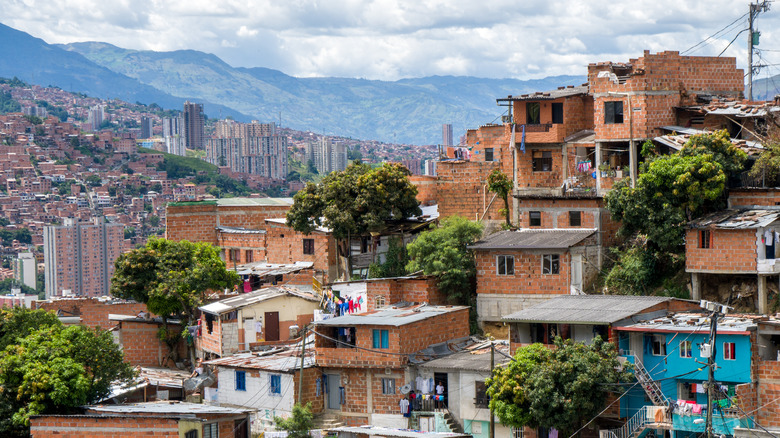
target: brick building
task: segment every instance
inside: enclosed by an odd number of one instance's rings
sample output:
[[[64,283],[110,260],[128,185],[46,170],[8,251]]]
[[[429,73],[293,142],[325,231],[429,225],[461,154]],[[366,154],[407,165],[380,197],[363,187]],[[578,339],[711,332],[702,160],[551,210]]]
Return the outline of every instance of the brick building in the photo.
[[[780,277],[780,265],[777,261],[780,254],[780,211],[770,207],[762,208],[732,209],[716,212],[690,222],[685,236],[686,248],[686,272],[691,273],[692,284],[691,295],[693,299],[701,299],[704,294],[716,293],[719,286],[725,280],[733,281],[737,277],[747,279],[752,278],[757,284],[757,292],[754,302],[747,303],[760,313],[765,314],[769,311],[768,290],[767,284],[769,280],[777,282]]]
[[[415,305],[405,307],[388,307],[372,312],[342,316],[314,323],[316,333],[315,348],[317,364],[322,370],[327,387],[324,410],[338,414],[347,425],[381,424],[393,427],[407,427],[406,419],[401,415],[398,403],[403,396],[399,389],[415,378],[408,370],[409,356],[438,344],[448,353],[447,342],[463,341],[469,334],[468,314],[470,308],[462,306],[439,306]]]
[[[148,312],[145,304],[113,298],[95,298],[73,297],[71,298],[56,298],[45,301],[36,301],[32,308],[53,311],[62,318],[67,317],[73,317],[78,318],[79,323],[88,327],[98,327],[107,330],[117,326],[116,321],[110,320],[110,314],[125,315],[137,315],[142,312]]]
[[[510,313],[527,308],[558,295],[582,294],[584,285],[598,275],[597,267],[598,252],[595,229],[573,228],[558,228],[532,229],[524,228],[517,231],[500,231],[468,247],[475,252],[477,272],[477,307],[478,319],[484,329],[494,334],[505,332],[502,318]]]
[[[116,342],[124,352],[124,361],[134,366],[151,367],[165,367],[176,368],[176,362],[187,358],[187,348],[185,340],[181,335],[183,325],[178,321],[168,320],[169,338],[176,340],[176,350],[172,355],[170,347],[160,338],[160,331],[163,326],[162,318],[150,318],[133,315],[118,315],[112,314],[109,318],[110,322],[115,323],[116,327],[114,334]]]
[[[191,403],[166,401],[117,405],[87,406],[82,415],[43,415],[31,417],[30,433],[33,438],[94,438],[110,436],[120,438],[155,437],[224,437],[249,438],[249,410],[213,406]]]
[[[261,289],[210,303],[199,308],[202,313],[200,321],[201,334],[198,340],[198,349],[202,351],[202,355],[224,357],[243,351],[248,351],[254,346],[292,339],[290,326],[302,328],[314,319],[314,310],[320,309],[319,298],[311,293],[284,286]]]

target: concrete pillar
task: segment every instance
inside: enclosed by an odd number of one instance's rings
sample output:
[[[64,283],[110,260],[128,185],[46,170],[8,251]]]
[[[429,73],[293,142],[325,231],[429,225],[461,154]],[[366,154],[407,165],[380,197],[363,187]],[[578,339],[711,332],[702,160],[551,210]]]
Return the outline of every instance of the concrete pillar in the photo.
[[[758,310],[757,308],[759,314],[766,314],[768,309],[767,308],[767,291],[766,276],[760,276],[759,274],[758,279]]]
[[[701,300],[701,283],[700,274],[696,273],[691,273],[691,300]]]
[[[596,174],[596,184],[597,192],[600,196],[602,194],[601,179],[601,172],[599,171],[599,167],[602,163],[601,142],[595,142],[595,157],[594,162]]]

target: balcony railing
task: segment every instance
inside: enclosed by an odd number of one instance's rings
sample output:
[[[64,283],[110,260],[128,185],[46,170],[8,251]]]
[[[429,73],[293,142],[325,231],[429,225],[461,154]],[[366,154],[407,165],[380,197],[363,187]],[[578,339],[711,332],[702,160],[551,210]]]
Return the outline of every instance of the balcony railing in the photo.
[[[526,133],[535,132],[549,132],[550,130],[553,126],[553,124],[549,123],[547,124],[526,124],[525,127],[525,131]]]

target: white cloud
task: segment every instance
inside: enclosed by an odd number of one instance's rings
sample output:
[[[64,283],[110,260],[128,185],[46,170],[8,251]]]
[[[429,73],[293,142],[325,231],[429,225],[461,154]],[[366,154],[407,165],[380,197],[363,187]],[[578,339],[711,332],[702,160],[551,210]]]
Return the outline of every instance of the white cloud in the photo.
[[[164,50],[193,49],[216,54],[232,65],[275,68],[295,76],[344,76],[391,80],[403,77],[452,74],[461,75],[528,78],[559,74],[584,74],[587,63],[602,61],[624,61],[641,55],[643,50],[685,50],[747,13],[747,3],[724,0],[697,1],[639,0],[628,2],[607,2],[588,0],[541,1],[496,0],[485,2],[470,0],[221,0],[3,0],[0,4],[0,22],[54,43],[95,40],[133,49]],[[718,55],[745,24],[744,17],[716,39],[692,52],[697,55]],[[772,49],[772,30],[780,24],[780,15],[771,10],[757,19],[757,26],[762,32],[762,48]],[[724,52],[724,56],[736,56],[741,67],[745,65],[744,34]],[[764,64],[779,63],[780,53],[764,51]]]

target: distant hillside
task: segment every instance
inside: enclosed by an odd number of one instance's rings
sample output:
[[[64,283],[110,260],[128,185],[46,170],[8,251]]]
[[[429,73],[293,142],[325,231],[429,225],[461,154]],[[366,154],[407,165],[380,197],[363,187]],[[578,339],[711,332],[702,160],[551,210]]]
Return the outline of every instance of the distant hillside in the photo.
[[[4,25],[0,23],[0,77],[17,77],[28,83],[46,86],[52,85],[68,91],[80,92],[98,98],[118,98],[131,103],[139,102],[147,104],[156,103],[165,108],[180,109],[187,95],[173,96],[154,87],[94,63],[78,53],[66,50]],[[248,120],[248,117],[235,110],[205,102],[204,107],[208,114],[215,118],[223,110],[223,116],[230,115],[240,120]]]
[[[456,137],[468,130],[492,121],[502,114],[502,108],[496,107],[495,98],[503,96],[552,89],[562,85],[579,84],[585,80],[585,76],[562,76],[529,81],[446,76],[399,80],[394,82],[343,78],[296,78],[275,70],[264,68],[234,68],[213,55],[191,50],[160,52],[127,50],[105,43],[91,42],[63,45],[64,49],[79,53],[97,64],[174,96],[190,96],[222,104],[263,121],[277,121],[281,112],[283,126],[349,137],[419,144],[438,144],[441,140],[441,124],[452,123]]]
[[[768,78],[758,79],[754,79],[753,84],[753,96],[754,100],[773,100],[776,95],[780,94],[780,75],[779,75]]]

